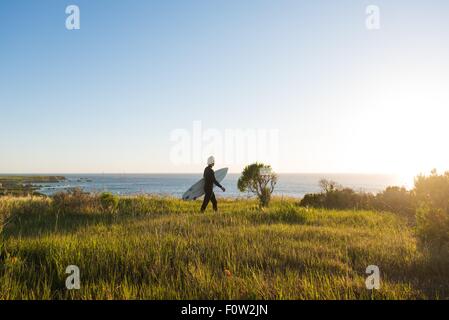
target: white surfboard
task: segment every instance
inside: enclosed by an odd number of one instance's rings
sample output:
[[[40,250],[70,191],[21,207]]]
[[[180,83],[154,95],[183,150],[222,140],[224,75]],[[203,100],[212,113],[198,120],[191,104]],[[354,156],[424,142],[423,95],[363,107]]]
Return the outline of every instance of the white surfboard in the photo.
[[[204,182],[205,184],[204,178],[203,178],[190,187],[183,195],[182,198],[184,200],[195,200],[205,194],[204,189]],[[228,168],[223,168],[216,171],[215,172],[215,176],[216,180],[220,183],[223,181],[227,174],[228,170]]]

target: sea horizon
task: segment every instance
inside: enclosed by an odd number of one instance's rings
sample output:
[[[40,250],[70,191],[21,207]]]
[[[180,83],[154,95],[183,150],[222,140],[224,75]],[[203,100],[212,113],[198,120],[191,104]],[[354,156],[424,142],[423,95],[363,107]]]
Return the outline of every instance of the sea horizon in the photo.
[[[124,175],[154,175],[158,174],[165,175],[188,174],[195,174],[202,173],[202,169],[198,171],[186,172],[41,172],[43,173],[36,172],[20,172],[4,173],[0,172],[0,176],[53,176],[76,175]],[[326,175],[374,175],[405,176],[402,174],[397,173],[381,172],[324,172],[276,172],[279,176],[280,174],[284,175],[286,174],[293,175],[317,175],[321,174]],[[241,172],[235,171],[229,171],[228,174],[241,174]],[[415,176],[419,175],[421,173],[417,173]],[[218,169],[214,169],[215,171]]]
[[[52,176],[62,176],[66,179],[58,182],[34,183],[39,187],[38,191],[47,195],[51,195],[57,192],[76,188],[80,188],[88,192],[109,192],[120,195],[131,195],[142,194],[163,195],[179,197],[193,184],[202,178],[203,172],[192,173],[187,172],[185,173],[88,173],[78,174],[74,173],[30,174],[3,174],[3,176],[12,176],[16,175],[27,176],[37,176],[41,175]],[[404,187],[410,189],[412,185],[410,178],[392,174],[352,173],[279,173],[274,195],[301,198],[306,194],[320,192],[319,180],[324,179],[332,180],[344,187],[348,187],[360,192],[378,193],[390,186]],[[216,196],[236,198],[248,195],[240,192],[237,187],[237,183],[240,173],[229,173],[221,184],[227,189],[224,193],[220,190],[216,190]]]

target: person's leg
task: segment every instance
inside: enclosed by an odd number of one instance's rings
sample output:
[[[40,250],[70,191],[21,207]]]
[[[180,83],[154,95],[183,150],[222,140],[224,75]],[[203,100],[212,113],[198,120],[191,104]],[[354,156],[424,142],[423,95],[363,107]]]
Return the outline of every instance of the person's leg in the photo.
[[[213,205],[213,210],[216,211],[218,210],[217,201],[214,193],[212,192],[211,198],[210,199]]]
[[[203,202],[201,208],[201,212],[204,212],[207,207],[208,204],[211,198],[212,192],[206,191]]]

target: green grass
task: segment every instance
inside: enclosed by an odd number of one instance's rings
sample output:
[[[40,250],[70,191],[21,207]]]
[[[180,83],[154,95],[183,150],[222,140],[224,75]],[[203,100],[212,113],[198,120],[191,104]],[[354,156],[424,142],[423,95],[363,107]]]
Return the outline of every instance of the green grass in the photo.
[[[104,212],[89,203],[90,209],[60,215],[49,198],[0,198],[0,216],[12,216],[12,221],[4,228],[0,262],[0,299],[421,299],[449,297],[449,274],[442,261],[435,261],[418,247],[412,228],[394,214],[363,211],[334,211],[300,208],[293,199],[275,199],[269,210],[261,211],[252,200],[220,200],[220,214],[197,214],[200,202],[183,202],[175,199],[147,197],[120,198],[118,209],[114,213]],[[81,271],[81,289],[68,291],[65,287],[65,270],[68,265],[77,265]],[[365,288],[366,267],[374,264],[381,268],[381,289],[372,291]]]

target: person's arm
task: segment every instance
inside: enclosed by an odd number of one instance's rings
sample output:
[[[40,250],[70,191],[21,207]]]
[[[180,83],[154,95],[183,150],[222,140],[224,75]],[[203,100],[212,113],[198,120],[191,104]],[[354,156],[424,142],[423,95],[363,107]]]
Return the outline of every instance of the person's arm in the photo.
[[[214,172],[212,170],[211,174],[212,172],[212,176],[214,184],[220,188],[224,191],[225,191],[225,188],[216,180]]]

